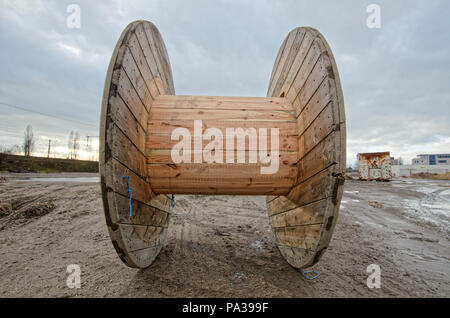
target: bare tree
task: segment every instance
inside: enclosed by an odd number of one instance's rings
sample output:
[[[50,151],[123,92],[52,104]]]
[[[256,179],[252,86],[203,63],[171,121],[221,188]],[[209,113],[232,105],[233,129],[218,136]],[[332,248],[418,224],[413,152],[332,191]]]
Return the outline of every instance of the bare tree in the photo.
[[[75,136],[73,140],[73,153],[74,157],[73,159],[77,160],[78,151],[80,147],[79,140],[79,133],[77,132],[75,132]]]
[[[24,155],[28,157],[31,156],[32,152],[34,151],[34,147],[35,143],[33,130],[31,125],[27,125],[26,129],[24,133],[24,143],[23,147]]]
[[[68,159],[72,159],[73,157],[73,143],[74,133],[72,130],[69,135],[68,146]]]

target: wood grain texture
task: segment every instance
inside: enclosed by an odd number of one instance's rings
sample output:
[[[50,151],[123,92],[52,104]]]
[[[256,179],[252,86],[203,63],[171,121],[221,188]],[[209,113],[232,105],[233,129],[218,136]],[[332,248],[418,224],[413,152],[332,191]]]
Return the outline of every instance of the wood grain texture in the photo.
[[[165,194],[250,194],[256,195],[285,194],[295,185],[297,178],[298,143],[297,124],[294,110],[291,103],[284,98],[227,97],[215,96],[161,96],[154,99],[148,123],[146,149],[149,181],[154,192]],[[278,140],[278,171],[273,174],[261,174],[260,147],[258,141],[251,145],[247,136],[244,147],[238,149],[237,138],[227,133],[227,128],[242,129],[254,128],[257,137],[260,129],[265,128],[268,134],[267,147],[272,150],[271,128],[280,128],[280,136]],[[211,140],[199,140],[200,150],[194,150],[194,134],[203,135],[208,128],[217,128],[221,130],[223,139],[214,150],[221,153],[222,162],[214,163],[194,163],[194,155],[203,156],[203,149]],[[189,132],[183,133],[183,138],[190,138],[191,163],[173,163],[171,151],[180,141],[171,139],[173,130],[180,127],[186,128]],[[226,163],[227,139],[230,135],[234,137],[234,147],[231,151],[235,159],[234,163]],[[194,132],[194,120],[202,120],[201,131]],[[237,158],[242,153],[246,163],[237,162]],[[270,151],[262,154],[266,157],[272,153]],[[257,162],[251,162],[249,158],[256,158]]]
[[[113,53],[106,77],[102,103],[100,130],[100,171],[102,196],[106,221],[113,245],[122,261],[130,267],[145,268],[152,264],[162,247],[166,236],[171,209],[169,194],[234,194],[267,195],[268,215],[280,252],[291,265],[297,268],[310,267],[318,261],[328,246],[336,223],[343,190],[343,174],[345,170],[346,132],[343,96],[336,64],[328,44],[318,31],[307,27],[293,29],[285,39],[276,58],[269,85],[267,97],[175,96],[172,73],[166,48],[158,30],[151,22],[135,21],[124,30]],[[185,128],[194,137],[194,120],[202,120],[201,135],[209,128],[220,128],[226,143],[226,128],[279,129],[279,170],[274,174],[262,175],[258,146],[250,145],[247,137],[244,148],[239,150],[235,139],[234,157],[241,153],[246,162],[223,163],[173,163],[170,150],[179,141],[171,140],[171,134],[175,128]],[[129,193],[124,177],[128,177],[132,191],[131,210]],[[224,162],[226,149],[223,145],[214,151],[223,150]],[[256,155],[258,162],[248,163]],[[202,140],[202,149],[209,141]]]
[[[136,21],[127,26],[120,38],[113,53],[106,77],[102,103],[100,130],[100,172],[103,203],[106,221],[113,245],[122,261],[130,267],[143,268],[148,267],[155,259],[162,247],[170,216],[170,201],[167,196],[155,194],[148,180],[147,160],[145,156],[145,147],[149,116],[154,100],[160,95],[174,94],[171,72],[166,50],[158,31],[150,22]],[[129,185],[132,190],[131,215],[129,193],[124,175],[129,177]]]
[[[346,142],[345,119],[343,96],[336,64],[329,46],[321,34],[313,28],[303,27],[291,31],[283,43],[275,63],[268,91],[268,97],[284,97],[292,103],[297,121],[298,144],[297,177],[296,183],[285,196],[267,196],[267,202],[269,218],[280,252],[291,265],[297,268],[307,268],[317,263],[329,244],[337,218],[343,189],[346,154]]]

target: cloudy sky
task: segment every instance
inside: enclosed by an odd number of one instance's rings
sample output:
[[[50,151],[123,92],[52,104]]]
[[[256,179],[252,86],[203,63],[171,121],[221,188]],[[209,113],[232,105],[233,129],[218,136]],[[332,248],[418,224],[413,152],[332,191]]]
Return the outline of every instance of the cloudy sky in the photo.
[[[151,20],[160,30],[168,50],[177,94],[209,95],[265,96],[273,64],[281,43],[290,30],[298,26],[313,26],[323,33],[333,50],[341,76],[345,100],[348,134],[348,163],[353,164],[357,152],[386,151],[409,162],[417,153],[450,153],[450,6],[449,0],[435,1],[381,1],[369,0],[313,1],[225,0],[155,1],[120,0],[102,1],[0,0],[0,146],[10,146],[21,143],[25,126],[30,123],[35,131],[37,152],[45,153],[48,139],[52,139],[56,154],[65,155],[68,136],[71,130],[78,131],[85,144],[86,135],[97,136],[101,101],[104,79],[111,54],[120,34],[129,22],[139,19]],[[367,8],[373,2],[381,7],[381,29],[371,29],[366,26]],[[67,28],[67,6],[77,3],[81,9],[81,29]]]

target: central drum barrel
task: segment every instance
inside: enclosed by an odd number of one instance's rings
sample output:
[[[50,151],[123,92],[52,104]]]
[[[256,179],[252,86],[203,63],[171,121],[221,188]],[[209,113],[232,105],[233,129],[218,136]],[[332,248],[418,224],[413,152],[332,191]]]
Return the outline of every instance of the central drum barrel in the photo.
[[[285,98],[171,96],[170,96],[166,95],[156,98],[151,108],[147,127],[146,154],[148,173],[150,186],[156,194],[229,194],[286,195],[296,182],[298,154],[298,138],[295,112],[291,103]]]

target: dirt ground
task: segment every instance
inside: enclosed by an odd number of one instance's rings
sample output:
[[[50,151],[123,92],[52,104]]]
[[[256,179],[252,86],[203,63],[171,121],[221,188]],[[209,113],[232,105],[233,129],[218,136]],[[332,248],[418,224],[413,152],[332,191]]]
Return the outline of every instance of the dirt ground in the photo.
[[[176,206],[170,223],[167,243],[153,265],[144,271],[125,267],[117,256],[110,241],[104,219],[99,184],[89,179],[97,175],[68,173],[56,175],[0,175],[0,297],[450,297],[450,244],[449,240],[450,204],[450,181],[401,179],[388,183],[347,181],[338,222],[329,250],[314,268],[321,276],[313,281],[305,280],[298,271],[288,265],[278,252],[268,224],[264,197],[202,196],[176,196]],[[81,268],[81,289],[69,289],[66,285],[68,264],[78,264]],[[381,289],[369,289],[366,284],[367,268],[371,264],[378,264],[381,269]],[[80,177],[73,182],[63,178],[61,182],[38,180],[30,181],[18,180],[30,177]]]

